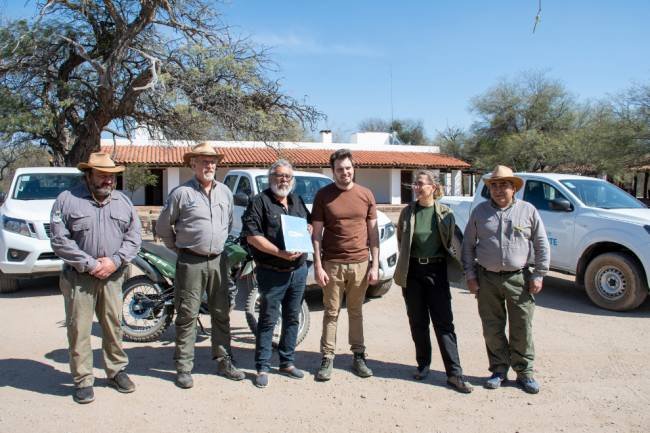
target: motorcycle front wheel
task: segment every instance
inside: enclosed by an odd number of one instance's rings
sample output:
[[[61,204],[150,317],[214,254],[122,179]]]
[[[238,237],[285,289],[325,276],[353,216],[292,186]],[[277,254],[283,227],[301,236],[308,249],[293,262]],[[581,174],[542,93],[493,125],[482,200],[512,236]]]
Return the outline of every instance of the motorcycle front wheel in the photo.
[[[123,336],[125,340],[135,342],[152,342],[158,340],[171,323],[173,314],[173,306],[166,306],[162,298],[163,293],[160,288],[144,275],[140,275],[127,280],[123,285],[122,324]]]
[[[248,292],[245,309],[246,317],[247,322],[251,331],[256,335],[260,306],[260,298],[256,281],[254,276],[248,278],[247,284]],[[299,324],[296,342],[296,347],[304,340],[309,330],[310,324],[309,306],[303,297],[299,317]],[[279,316],[274,328],[272,342],[274,348],[278,346],[282,330],[281,309]]]

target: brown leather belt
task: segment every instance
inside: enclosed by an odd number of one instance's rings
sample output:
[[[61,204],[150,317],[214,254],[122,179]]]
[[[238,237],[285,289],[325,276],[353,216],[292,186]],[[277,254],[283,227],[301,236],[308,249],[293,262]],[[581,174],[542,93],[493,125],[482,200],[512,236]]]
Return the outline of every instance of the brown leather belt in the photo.
[[[179,252],[190,255],[198,257],[210,259],[218,257],[221,254],[210,254],[206,255],[197,253],[189,249],[185,248],[181,248],[180,247]]]
[[[494,274],[501,275],[509,275],[507,274],[513,275],[519,273],[523,271],[523,269],[519,269],[510,271],[491,271],[487,269],[480,265],[478,265],[483,271]]]

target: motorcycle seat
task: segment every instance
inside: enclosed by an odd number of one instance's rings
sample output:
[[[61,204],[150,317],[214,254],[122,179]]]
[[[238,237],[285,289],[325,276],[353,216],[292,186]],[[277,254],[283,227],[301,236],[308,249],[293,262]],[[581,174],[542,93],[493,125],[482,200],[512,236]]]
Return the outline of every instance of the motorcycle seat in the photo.
[[[141,249],[159,257],[165,261],[171,263],[175,263],[177,260],[177,254],[173,251],[169,249],[165,246],[161,244],[149,241],[142,241]]]

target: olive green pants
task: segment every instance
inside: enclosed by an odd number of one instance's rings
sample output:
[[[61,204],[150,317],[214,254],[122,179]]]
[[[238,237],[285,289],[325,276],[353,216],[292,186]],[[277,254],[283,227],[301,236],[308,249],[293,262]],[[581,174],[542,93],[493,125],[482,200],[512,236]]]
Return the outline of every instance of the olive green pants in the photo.
[[[228,355],[230,351],[230,304],[229,300],[227,270],[225,256],[221,255],[211,258],[203,257],[182,252],[178,256],[176,268],[175,291],[175,306],[177,314],[175,322],[176,332],[176,346],[174,358],[177,372],[191,372],[194,364],[194,351],[196,338],[197,324],[203,293],[206,292],[211,319],[211,333],[212,355],[214,359]]]
[[[122,285],[126,268],[122,267],[106,279],[100,280],[86,273],[80,273],[68,266],[64,266],[59,282],[64,299],[66,318],[67,334],[69,345],[69,364],[75,387],[88,387],[94,384],[91,336],[93,316],[96,315],[102,330],[102,350],[105,370],[107,377],[111,378],[128,365],[128,358],[122,347],[122,331],[121,327],[122,311]]]
[[[528,279],[523,272],[500,274],[487,271],[479,267],[478,280],[480,289],[478,295],[478,309],[481,319],[489,363],[489,370],[494,373],[506,373],[510,366],[520,377],[529,377],[533,375],[534,347],[532,329],[532,323],[535,304],[534,296],[528,291]],[[504,332],[508,323],[509,336]]]

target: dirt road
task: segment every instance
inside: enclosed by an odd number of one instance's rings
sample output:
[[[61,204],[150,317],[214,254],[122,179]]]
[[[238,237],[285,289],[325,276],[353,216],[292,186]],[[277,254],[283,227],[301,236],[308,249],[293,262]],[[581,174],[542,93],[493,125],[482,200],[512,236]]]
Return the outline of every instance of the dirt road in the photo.
[[[375,378],[359,379],[350,372],[351,357],[347,351],[347,316],[344,310],[339,331],[339,348],[332,380],[327,383],[314,382],[313,375],[319,364],[318,346],[323,308],[318,299],[310,299],[312,327],[306,340],[298,348],[297,365],[310,373],[302,382],[272,373],[269,388],[261,390],[252,385],[254,339],[247,328],[242,310],[233,312],[234,353],[239,366],[246,370],[248,379],[237,383],[215,376],[215,363],[209,359],[209,340],[200,337],[194,374],[195,388],[185,391],[173,386],[173,331],[168,331],[159,344],[126,344],[131,364],[128,369],[138,388],[134,394],[123,395],[106,386],[103,370],[96,369],[96,402],[82,407],[72,401],[62,299],[53,280],[37,280],[16,294],[0,295],[0,432],[355,432],[645,432],[650,431],[650,302],[633,312],[617,314],[598,309],[567,278],[547,278],[545,289],[539,297],[535,320],[536,370],[543,391],[532,397],[512,385],[495,391],[480,387],[487,373],[487,362],[474,298],[461,289],[452,289],[456,325],[463,367],[475,390],[471,395],[461,395],[446,387],[439,354],[434,352],[433,373],[424,383],[412,380],[414,353],[401,292],[395,285],[386,297],[368,302],[364,309],[367,350]],[[95,367],[101,366],[100,339],[94,337]],[[94,335],[101,333],[96,325]]]

